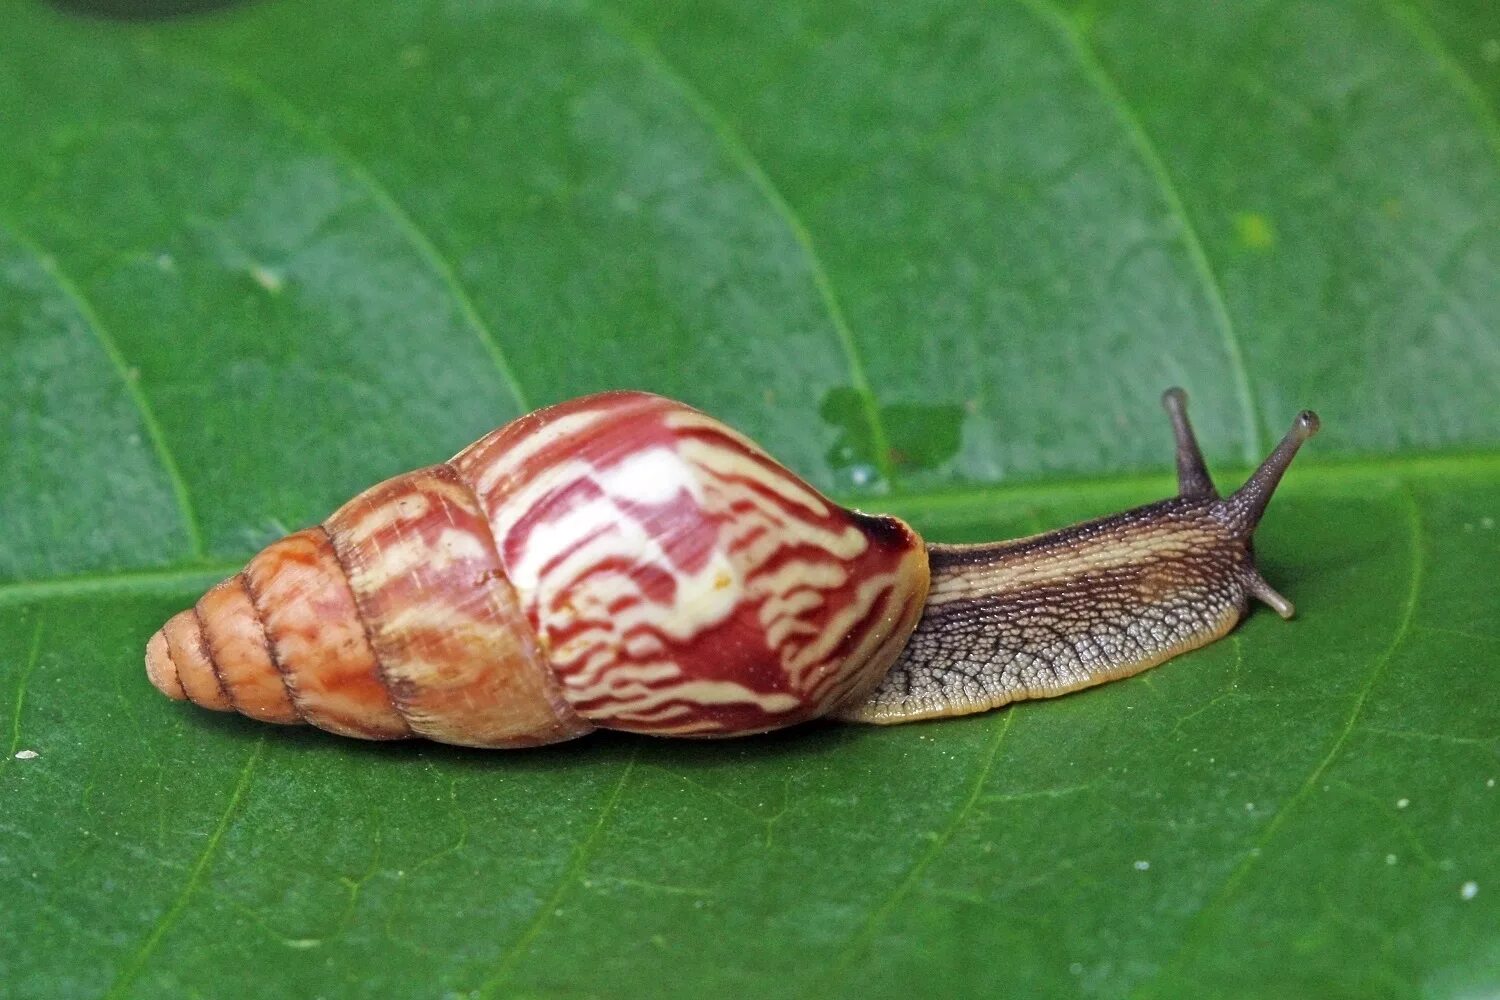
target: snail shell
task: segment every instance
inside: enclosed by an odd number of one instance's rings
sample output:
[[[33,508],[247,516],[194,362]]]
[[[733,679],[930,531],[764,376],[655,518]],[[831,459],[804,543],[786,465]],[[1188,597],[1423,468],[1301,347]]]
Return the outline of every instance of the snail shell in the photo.
[[[1294,609],[1256,570],[1252,536],[1283,474],[1320,422],[1305,410],[1241,489],[1221,497],[1207,470],[1179,388],[1162,396],[1176,439],[1178,493],[1174,497],[1028,538],[971,545],[925,545],[903,522],[838,508],[730,428],[680,403],[633,391],[588,396],[515,420],[444,463],[391,479],[357,496],[322,524],[274,543],[153,636],[147,647],[147,675],[168,696],[273,722],[306,722],[336,733],[375,740],[415,736],[479,747],[518,747],[564,740],[599,727],[662,735],[731,736],[767,731],[817,717],[885,724],[985,711],[1020,699],[1050,697],[1131,675],[1228,634],[1257,598],[1288,618]]]
[[[610,392],[578,399],[527,415],[490,433],[448,462],[389,479],[352,499],[322,524],[276,541],[155,634],[147,645],[147,675],[163,694],[270,722],[310,724],[343,735],[377,740],[416,736],[478,748],[548,744],[601,728],[662,735],[724,737],[772,730],[849,708],[866,698],[887,673],[921,616],[930,578],[923,541],[899,519],[866,515],[833,504],[739,433],[686,405],[642,392]]]

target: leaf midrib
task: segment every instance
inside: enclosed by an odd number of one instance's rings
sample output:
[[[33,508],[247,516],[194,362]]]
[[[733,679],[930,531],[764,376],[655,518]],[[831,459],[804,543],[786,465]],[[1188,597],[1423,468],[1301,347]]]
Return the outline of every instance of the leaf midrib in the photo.
[[[1047,500],[1066,493],[1108,496],[1139,492],[1142,503],[1170,488],[1170,473],[1154,472],[1005,484],[972,485],[946,490],[887,494],[879,496],[842,496],[833,498],[846,506],[960,514],[971,508],[975,516],[1009,506]],[[127,569],[0,583],[0,608],[43,600],[66,599],[97,594],[122,596],[177,593],[213,583],[240,570],[250,553],[236,560],[178,563],[149,568]],[[1288,492],[1348,493],[1385,479],[1393,483],[1412,478],[1500,478],[1500,450],[1477,451],[1378,458],[1335,459],[1299,465],[1296,481]],[[1238,481],[1238,469],[1221,476],[1221,485]]]

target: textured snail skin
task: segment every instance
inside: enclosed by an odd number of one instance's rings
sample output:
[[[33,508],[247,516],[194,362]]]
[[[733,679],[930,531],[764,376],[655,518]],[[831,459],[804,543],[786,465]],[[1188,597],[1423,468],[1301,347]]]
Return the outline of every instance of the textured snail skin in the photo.
[[[1248,482],[1227,499],[1216,491],[1187,418],[1185,394],[1173,388],[1162,397],[1176,436],[1179,496],[1031,538],[977,545],[925,545],[903,522],[836,507],[737,432],[683,404],[641,393],[604,393],[538,411],[498,429],[443,464],[399,476],[358,495],[322,524],[272,544],[152,637],[146,651],[147,676],[167,696],[276,723],[305,723],[366,740],[418,737],[484,748],[552,743],[600,728],[703,738],[757,733],[820,717],[887,724],[977,712],[1021,699],[1053,696],[1138,672],[1228,633],[1256,597],[1289,618],[1293,608],[1254,569],[1252,534],[1286,468],[1319,421],[1307,410]]]
[[[599,727],[662,735],[735,736],[793,725],[863,700],[886,673],[919,618],[930,579],[924,544],[902,521],[840,509],[728,427],[682,404],[644,393],[618,392],[586,397],[530,414],[487,435],[449,462],[389,479],[352,499],[322,524],[277,541],[151,637],[146,654],[147,676],[167,696],[278,723],[304,722],[347,736],[382,740],[412,736],[484,748],[554,743]]]
[[[1251,537],[1271,495],[1299,446],[1318,429],[1317,415],[1305,411],[1265,463],[1238,493],[1221,500],[1208,474],[1186,414],[1186,394],[1172,389],[1163,398],[1177,434],[1178,497],[1037,536],[1000,543],[930,547],[932,582],[924,615],[902,655],[870,699],[834,713],[846,721],[893,723],[979,712],[1022,699],[1049,697],[1128,676],[1222,637],[1246,614],[1250,597],[1260,598],[1288,619],[1294,608],[1261,577],[1254,565]]]

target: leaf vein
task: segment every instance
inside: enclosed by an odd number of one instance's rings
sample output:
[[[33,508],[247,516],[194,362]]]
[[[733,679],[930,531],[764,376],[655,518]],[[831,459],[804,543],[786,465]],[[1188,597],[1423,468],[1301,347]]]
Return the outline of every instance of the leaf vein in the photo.
[[[195,559],[204,559],[205,551],[201,530],[181,468],[167,444],[162,427],[117,343],[86,295],[61,266],[55,254],[48,252],[12,223],[2,222],[15,242],[33,256],[38,264],[72,305],[94,336],[122,382],[128,397],[139,414],[146,435],[167,479],[182,518],[191,554]]]
[[[521,411],[529,411],[533,408],[495,333],[482,317],[450,260],[389,189],[359,157],[303,113],[300,109],[258,78],[242,70],[197,58],[190,59],[178,53],[176,60],[179,65],[221,81],[261,106],[310,143],[341,164],[368,193],[376,205],[396,226],[423,260],[436,274],[451,296],[464,322],[479,342]]]
[[[1357,727],[1371,693],[1383,676],[1388,665],[1410,633],[1424,573],[1421,515],[1409,485],[1403,481],[1401,495],[1404,501],[1410,548],[1407,596],[1392,638],[1380,655],[1375,658],[1342,726],[1326,754],[1317,762],[1304,781],[1267,824],[1240,862],[1231,872],[1219,890],[1196,914],[1184,938],[1184,946],[1154,982],[1143,987],[1160,986],[1165,973],[1180,971],[1197,948],[1213,918],[1219,913],[1290,816],[1309,795],[1341,753]]]
[[[230,824],[250,784],[252,775],[264,749],[265,739],[263,734],[249,754],[223,811],[173,903],[155,923],[137,952],[121,971],[105,996],[105,1000],[120,996],[139,975],[165,935],[175,924],[200,886]]]
[[[197,584],[208,585],[241,569],[242,562],[93,573],[43,580],[0,583],[0,607],[48,599],[64,599],[92,594],[126,594],[157,591],[175,591]]]
[[[1500,736],[1487,738],[1462,736],[1413,730],[1406,730],[1370,725],[1363,725],[1359,727],[1362,732],[1401,739],[1441,743],[1454,746],[1475,747],[1493,750],[1500,750]]]
[[[997,759],[999,750],[1013,723],[1016,714],[1013,708],[1006,711],[977,767],[968,795],[954,812],[949,821],[881,904],[872,911],[862,926],[851,937],[837,958],[825,967],[824,972],[814,979],[812,987],[806,992],[807,996],[827,996],[832,982],[844,973],[864,951],[889,916],[913,891],[930,865],[938,858],[981,800],[981,793]]]
[[[861,405],[861,412],[871,432],[877,470],[888,484],[894,477],[889,438],[864,366],[858,344],[845,315],[840,298],[812,238],[809,228],[725,116],[715,108],[706,96],[669,62],[652,39],[617,11],[602,9],[585,0],[584,6],[604,30],[631,47],[642,61],[668,83],[717,139],[723,151],[740,168],[790,232],[807,263],[810,277],[834,330]]]
[[[1221,283],[1209,259],[1204,244],[1159,149],[1125,95],[1079,28],[1050,0],[1018,0],[1041,21],[1052,26],[1070,48],[1084,76],[1114,112],[1139,157],[1153,179],[1171,215],[1178,221],[1181,242],[1197,275],[1221,336],[1246,434],[1244,460],[1254,463],[1263,449],[1261,423],[1255,405],[1242,343],[1229,311]]]
[[[605,798],[593,825],[574,850],[572,859],[552,892],[536,911],[521,934],[502,957],[492,974],[474,994],[479,1000],[491,996],[501,987],[534,940],[575,885],[581,881],[583,873],[603,831],[611,819],[624,789],[634,770],[639,754],[638,750],[632,753],[615,785]]]
[[[1482,89],[1449,48],[1418,6],[1410,0],[1386,0],[1386,5],[1394,18],[1400,21],[1438,63],[1456,89],[1470,106],[1496,157],[1500,161],[1500,118],[1485,99]]]
[[[12,730],[12,738],[4,759],[0,761],[0,773],[3,773],[7,766],[11,764],[20,747],[21,735],[21,721],[28,682],[40,656],[43,620],[39,618],[34,629],[27,659],[17,680],[17,689],[11,718]]]

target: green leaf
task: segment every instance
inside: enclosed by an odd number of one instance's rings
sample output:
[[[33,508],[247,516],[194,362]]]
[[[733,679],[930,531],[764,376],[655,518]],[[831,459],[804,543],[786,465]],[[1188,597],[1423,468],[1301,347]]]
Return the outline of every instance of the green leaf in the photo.
[[[4,0],[0,86],[0,996],[852,996],[1485,996],[1500,991],[1500,528],[1500,10],[1484,0],[947,2],[789,5],[273,0],[172,20],[105,20]],[[829,725],[710,745],[603,734],[537,752],[481,753],[427,744],[369,745],[169,704],[144,681],[140,651],[151,630],[260,547],[380,478],[440,459],[526,408],[613,386],[677,395],[730,421],[841,499],[908,516],[929,539],[964,540],[1024,534],[1167,495],[1170,436],[1155,398],[1171,382],[1188,386],[1205,445],[1229,486],[1304,405],[1325,420],[1257,538],[1262,569],[1300,608],[1292,624],[1257,611],[1228,639],[1123,683],[967,719],[886,729]]]

